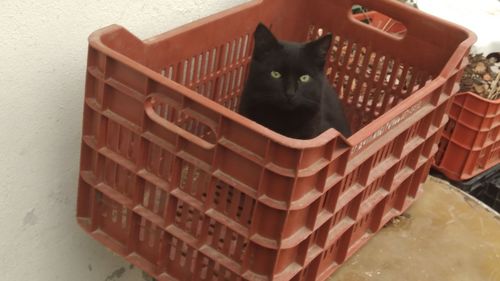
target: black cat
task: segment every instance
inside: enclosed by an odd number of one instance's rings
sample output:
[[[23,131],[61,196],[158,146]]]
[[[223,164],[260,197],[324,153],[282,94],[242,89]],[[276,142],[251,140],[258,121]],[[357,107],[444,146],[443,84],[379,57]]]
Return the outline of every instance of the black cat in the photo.
[[[292,138],[303,139],[313,138],[330,128],[334,128],[347,137],[352,135],[340,101],[336,93],[330,86],[324,73],[325,58],[331,43],[332,38],[330,34],[311,42],[303,44],[290,42],[278,41],[271,32],[263,24],[259,24],[254,34],[255,45],[248,79],[243,91],[238,113],[281,134]]]

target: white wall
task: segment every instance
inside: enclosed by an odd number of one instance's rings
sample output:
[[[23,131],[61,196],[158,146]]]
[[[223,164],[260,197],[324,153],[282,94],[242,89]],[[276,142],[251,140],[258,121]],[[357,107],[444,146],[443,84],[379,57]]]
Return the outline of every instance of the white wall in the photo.
[[[190,21],[240,3],[246,0],[166,0],[142,1],[130,0],[44,1],[26,0],[22,1],[0,0],[0,231],[0,280],[64,281],[115,280],[143,280],[142,272],[129,266],[82,232],[76,224],[75,213],[78,169],[87,42],[87,37],[92,31],[113,23],[123,25],[141,38],[146,38]]]
[[[496,0],[477,0],[473,1],[467,0],[417,0],[419,9],[439,17],[464,26],[475,32],[478,38],[472,49],[473,53],[482,53],[486,55],[492,52],[500,52],[500,38],[498,30],[498,26],[500,26],[500,1]]]

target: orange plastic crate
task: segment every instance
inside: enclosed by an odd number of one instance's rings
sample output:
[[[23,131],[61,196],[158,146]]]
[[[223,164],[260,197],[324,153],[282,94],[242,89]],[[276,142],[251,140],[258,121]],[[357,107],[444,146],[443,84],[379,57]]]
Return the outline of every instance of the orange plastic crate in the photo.
[[[90,38],[87,73],[77,215],[80,226],[94,238],[159,280],[324,280],[388,221],[402,212],[416,199],[421,184],[426,178],[444,125],[451,95],[458,89],[456,84],[466,63],[464,59],[475,39],[469,31],[390,0],[371,1],[327,0],[256,0],[143,41],[116,25],[95,32]],[[356,133],[347,140],[332,128],[312,140],[290,139],[254,123],[234,112],[245,80],[253,44],[251,35],[259,21],[265,22],[281,39],[301,41],[315,37],[320,29],[334,34],[335,40],[326,70],[331,83],[340,93]],[[353,4],[360,4],[391,16],[406,26],[407,32],[403,39],[355,20],[350,13]],[[368,75],[370,67],[380,67],[382,74],[377,76],[375,70]]]
[[[439,151],[437,155],[435,167],[450,179],[459,181],[469,179],[500,163],[500,99],[494,100],[489,100],[481,97],[473,93],[466,92],[458,94],[454,97],[449,114],[450,120],[443,133],[443,137],[439,145]]]

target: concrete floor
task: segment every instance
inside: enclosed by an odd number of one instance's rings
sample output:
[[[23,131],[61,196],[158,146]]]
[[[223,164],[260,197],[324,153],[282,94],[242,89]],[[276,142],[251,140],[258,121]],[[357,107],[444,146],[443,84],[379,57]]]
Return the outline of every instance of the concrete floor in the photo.
[[[500,215],[466,194],[451,186],[447,182],[430,177],[424,185],[424,192],[420,199],[402,216],[396,219],[377,234],[357,253],[350,258],[345,264],[330,277],[329,281],[434,281],[500,281]]]

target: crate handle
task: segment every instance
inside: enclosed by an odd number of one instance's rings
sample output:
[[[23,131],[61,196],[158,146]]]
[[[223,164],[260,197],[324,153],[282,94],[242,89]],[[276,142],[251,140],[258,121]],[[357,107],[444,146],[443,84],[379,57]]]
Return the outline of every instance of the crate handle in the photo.
[[[414,14],[420,12],[414,8],[398,2],[399,1],[387,0],[379,0],[375,1],[367,0],[339,0],[343,2],[347,11],[347,16],[351,19],[349,20],[358,21],[352,13],[352,6],[358,5],[363,7],[368,8],[402,24],[406,29],[406,34],[400,34],[400,36],[395,35],[388,32],[384,30],[378,30],[385,34],[390,36],[388,38],[394,39],[399,41],[408,36],[408,34],[413,33],[414,24],[417,20]]]
[[[404,24],[387,15],[386,15],[381,12],[375,10],[371,10],[373,11],[364,12],[357,14],[352,14],[351,17],[356,20],[363,22],[364,20],[368,21],[369,25],[374,28],[383,31],[391,36],[395,36],[399,38],[403,38],[406,34],[407,28]],[[384,19],[387,18],[387,22],[378,22],[378,25],[372,25],[369,21],[373,20],[373,18],[378,15]],[[395,26],[402,30],[395,32],[390,32],[391,28],[395,27]]]
[[[207,150],[211,150],[215,147],[215,143],[211,143],[196,135],[161,117],[154,109],[154,105],[157,101],[157,100],[163,98],[157,94],[152,94],[145,98],[144,106],[145,112],[148,117],[154,122],[163,128],[182,137],[183,138],[190,141],[203,148]],[[189,111],[185,110],[181,110],[185,115],[190,116]],[[211,127],[210,129],[215,132]]]
[[[412,21],[416,21],[414,15],[418,10],[396,1],[390,0],[380,0],[376,1],[366,0],[343,0],[348,8],[348,15],[352,15],[351,10],[353,6],[358,5],[372,10],[383,14],[400,22],[404,24]]]

